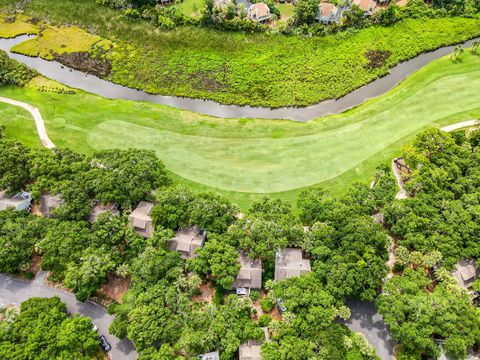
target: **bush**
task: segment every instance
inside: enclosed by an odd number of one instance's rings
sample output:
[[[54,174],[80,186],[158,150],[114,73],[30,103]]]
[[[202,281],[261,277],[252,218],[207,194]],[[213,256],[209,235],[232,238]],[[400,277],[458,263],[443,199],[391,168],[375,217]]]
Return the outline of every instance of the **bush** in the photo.
[[[263,312],[268,313],[273,308],[274,304],[268,297],[266,297],[261,300],[260,301],[260,306]]]
[[[32,79],[39,74],[35,71],[30,69],[26,66],[15,61],[9,58],[7,54],[3,51],[0,51],[0,85],[13,85],[24,86],[29,83]]]
[[[250,297],[252,301],[256,301],[260,299],[260,295],[259,291],[251,291],[250,296]]]
[[[272,317],[271,316],[267,314],[263,314],[259,319],[258,321],[258,325],[261,327],[267,327],[269,326],[271,321],[272,321]]]

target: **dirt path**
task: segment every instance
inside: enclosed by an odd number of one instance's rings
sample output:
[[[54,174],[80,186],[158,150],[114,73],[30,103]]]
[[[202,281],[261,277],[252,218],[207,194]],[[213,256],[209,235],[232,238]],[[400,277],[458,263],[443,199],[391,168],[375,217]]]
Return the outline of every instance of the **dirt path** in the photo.
[[[396,179],[398,187],[400,189],[395,196],[395,199],[405,199],[409,197],[408,193],[405,191],[404,187],[404,183],[401,176],[402,175],[401,171],[397,166],[395,162],[398,159],[393,159],[391,165],[392,171]]]
[[[51,149],[55,148],[55,144],[49,139],[45,126],[44,121],[38,108],[35,107],[26,103],[21,102],[14,100],[8,98],[0,97],[0,101],[8,104],[20,107],[28,111],[33,117],[35,121],[37,132],[40,138],[42,145],[47,148]]]

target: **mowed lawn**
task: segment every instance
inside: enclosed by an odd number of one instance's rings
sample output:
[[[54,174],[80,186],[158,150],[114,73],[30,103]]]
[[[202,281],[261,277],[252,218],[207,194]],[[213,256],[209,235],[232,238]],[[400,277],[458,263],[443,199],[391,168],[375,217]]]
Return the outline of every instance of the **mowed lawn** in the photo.
[[[59,146],[67,146],[78,151],[91,152],[96,149],[136,147],[155,150],[176,178],[203,190],[213,189],[222,191],[242,206],[262,194],[277,193],[290,200],[299,189],[320,183],[338,193],[354,181],[368,181],[377,165],[386,161],[399,150],[401,144],[409,140],[424,127],[442,125],[480,117],[480,56],[473,56],[467,50],[459,63],[453,63],[447,58],[437,60],[411,76],[395,89],[384,95],[343,114],[321,118],[308,123],[251,119],[219,119],[152,104],[117,100],[108,100],[85,93],[73,95],[56,95],[9,87],[0,88],[0,95],[21,100],[39,107],[45,119],[50,138]],[[36,142],[28,136],[35,137],[32,126],[28,124],[26,114],[5,104],[0,104],[0,124],[7,126],[7,134],[15,136],[31,145]],[[9,131],[9,127],[15,127],[15,131]],[[25,131],[18,130],[24,125]]]

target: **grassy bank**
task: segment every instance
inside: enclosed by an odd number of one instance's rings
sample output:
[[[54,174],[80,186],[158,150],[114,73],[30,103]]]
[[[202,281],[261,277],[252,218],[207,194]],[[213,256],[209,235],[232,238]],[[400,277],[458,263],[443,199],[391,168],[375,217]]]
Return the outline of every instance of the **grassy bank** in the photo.
[[[0,89],[0,95],[21,100],[39,107],[45,119],[50,138],[59,146],[67,146],[82,152],[91,152],[96,149],[136,147],[155,150],[177,180],[202,190],[213,189],[224,193],[244,208],[254,199],[271,193],[291,201],[300,189],[319,183],[335,193],[340,193],[355,181],[368,181],[379,163],[388,162],[401,146],[423,128],[434,125],[440,125],[480,117],[480,57],[466,52],[458,63],[452,63],[447,57],[436,61],[411,76],[399,86],[388,93],[346,113],[322,118],[306,123],[252,119],[220,119],[147,103],[105,99],[81,92],[74,95],[49,94],[27,89],[4,87]],[[0,124],[7,126],[7,134],[17,137],[31,145],[36,142],[36,135],[22,111],[0,103]]]
[[[419,53],[480,35],[480,18],[409,19],[389,27],[371,27],[363,30],[346,32],[319,38],[302,38],[291,36],[260,34],[251,35],[221,32],[200,28],[182,27],[172,31],[162,31],[143,21],[128,21],[118,16],[118,12],[95,4],[93,0],[75,1],[33,0],[25,3],[24,11],[27,15],[50,19],[56,24],[75,24],[95,34],[114,41],[116,45],[105,54],[114,65],[108,79],[120,84],[161,94],[210,99],[224,103],[245,104],[274,107],[312,104],[328,98],[337,98],[387,73],[390,67]],[[377,68],[366,67],[368,61],[364,54],[371,50],[382,50],[391,52],[384,65]],[[0,7],[7,11],[13,1],[0,0]],[[37,38],[42,45],[49,36]],[[30,53],[31,49],[27,46],[25,53]],[[22,45],[16,50],[22,52]]]

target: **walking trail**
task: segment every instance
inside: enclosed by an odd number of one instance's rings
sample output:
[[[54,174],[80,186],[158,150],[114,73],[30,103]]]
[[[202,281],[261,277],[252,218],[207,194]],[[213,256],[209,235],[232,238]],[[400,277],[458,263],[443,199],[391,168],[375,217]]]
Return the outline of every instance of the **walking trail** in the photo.
[[[0,101],[8,104],[20,107],[28,111],[33,117],[35,121],[37,132],[40,138],[42,145],[47,148],[51,149],[55,148],[55,144],[49,139],[45,126],[44,121],[38,108],[35,107],[26,103],[14,100],[8,98],[0,97]]]

